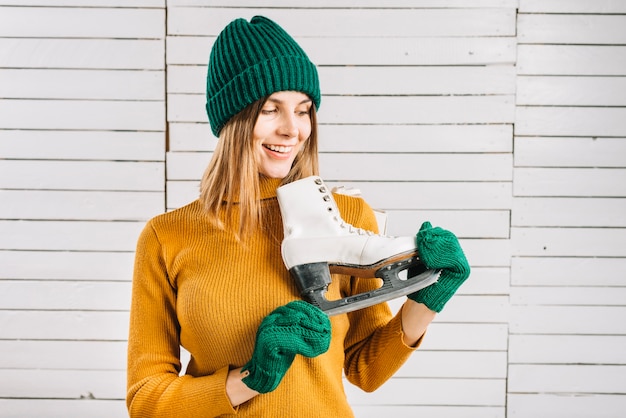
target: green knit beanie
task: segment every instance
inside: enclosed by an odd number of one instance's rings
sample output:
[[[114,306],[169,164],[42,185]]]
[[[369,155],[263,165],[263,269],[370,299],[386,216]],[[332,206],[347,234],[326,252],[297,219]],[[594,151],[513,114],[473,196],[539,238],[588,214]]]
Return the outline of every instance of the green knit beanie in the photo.
[[[306,93],[318,109],[320,105],[321,97],[317,70],[304,51],[288,33],[272,20],[262,16],[254,16],[250,22],[242,18],[234,20],[224,28],[217,38],[212,49],[208,65],[206,102],[206,108],[211,128],[215,136],[219,136],[221,130],[228,120],[253,102],[279,91],[297,91]]]

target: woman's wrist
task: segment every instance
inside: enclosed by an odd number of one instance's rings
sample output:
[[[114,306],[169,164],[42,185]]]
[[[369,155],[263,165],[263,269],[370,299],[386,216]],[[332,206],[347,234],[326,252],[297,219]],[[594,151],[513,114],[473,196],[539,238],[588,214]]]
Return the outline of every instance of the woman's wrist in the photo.
[[[233,407],[235,407],[251,399],[259,394],[258,392],[251,389],[241,380],[248,375],[246,373],[242,373],[242,368],[238,368],[229,371],[226,382],[226,393]]]
[[[403,340],[406,345],[412,347],[416,346],[428,327],[435,317],[436,313],[423,304],[410,299],[407,299],[401,310],[402,320]]]

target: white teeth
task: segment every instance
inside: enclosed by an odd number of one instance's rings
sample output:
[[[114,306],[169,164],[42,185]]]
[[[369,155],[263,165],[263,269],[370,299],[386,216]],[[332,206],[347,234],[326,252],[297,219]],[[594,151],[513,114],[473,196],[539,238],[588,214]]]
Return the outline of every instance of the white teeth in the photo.
[[[276,152],[283,153],[289,152],[291,151],[293,147],[279,146],[267,144],[266,143],[265,147],[271,150]]]

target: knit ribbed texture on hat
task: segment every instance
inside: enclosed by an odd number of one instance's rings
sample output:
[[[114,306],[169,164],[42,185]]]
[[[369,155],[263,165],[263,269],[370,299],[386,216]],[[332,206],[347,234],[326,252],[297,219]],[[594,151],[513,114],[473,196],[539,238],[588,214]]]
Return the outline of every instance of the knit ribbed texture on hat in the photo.
[[[254,16],[249,23],[246,19],[236,19],[226,26],[215,41],[209,60],[207,78],[207,98],[206,109],[213,133],[217,136],[228,120],[253,102],[278,91],[298,91],[307,94],[318,109],[321,101],[318,74],[316,68],[304,51],[288,33],[272,20],[262,16]]]

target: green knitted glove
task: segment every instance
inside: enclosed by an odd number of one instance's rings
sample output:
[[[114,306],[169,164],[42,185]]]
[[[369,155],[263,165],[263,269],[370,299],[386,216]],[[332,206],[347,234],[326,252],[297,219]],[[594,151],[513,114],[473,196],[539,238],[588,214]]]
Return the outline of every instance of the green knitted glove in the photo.
[[[243,367],[242,372],[250,372],[242,380],[248,387],[261,393],[271,392],[276,388],[291,365],[296,355],[300,354],[307,357],[315,357],[326,352],[329,348],[331,336],[331,325],[328,316],[318,308],[300,299],[289,303],[276,309],[264,318],[257,331],[255,347],[251,360]]]
[[[451,232],[438,227],[433,228],[429,222],[424,222],[416,236],[417,246],[420,258],[429,269],[442,269],[441,274],[438,281],[407,296],[412,300],[424,304],[430,309],[436,312],[440,312],[444,306],[470,274],[470,267],[456,236]]]

